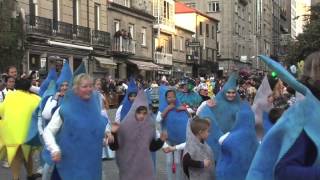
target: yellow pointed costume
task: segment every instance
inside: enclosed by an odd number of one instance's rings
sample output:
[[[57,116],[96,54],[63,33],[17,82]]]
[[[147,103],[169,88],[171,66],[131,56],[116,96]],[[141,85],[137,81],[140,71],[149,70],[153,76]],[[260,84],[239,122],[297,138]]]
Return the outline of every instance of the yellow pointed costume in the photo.
[[[0,116],[2,119],[0,123],[0,159],[1,157],[1,153],[3,157],[5,151],[10,165],[15,156],[18,149],[21,147],[24,156],[27,161],[30,151],[30,146],[24,144],[27,137],[32,115],[33,111],[35,110],[38,105],[40,101],[40,97],[34,94],[18,90],[7,94],[6,98],[0,105]]]

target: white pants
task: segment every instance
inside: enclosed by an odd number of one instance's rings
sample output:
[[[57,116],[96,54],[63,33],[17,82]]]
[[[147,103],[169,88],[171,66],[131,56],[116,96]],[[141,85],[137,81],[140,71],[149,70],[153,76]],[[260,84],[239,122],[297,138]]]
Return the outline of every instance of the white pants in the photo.
[[[182,160],[182,152],[183,154],[182,150],[178,150],[173,153],[170,153],[166,154],[166,164],[167,170],[168,180],[182,180],[184,176],[183,177]],[[174,174],[173,172],[173,163],[175,164],[176,168],[176,170]],[[173,160],[174,157],[174,162]]]

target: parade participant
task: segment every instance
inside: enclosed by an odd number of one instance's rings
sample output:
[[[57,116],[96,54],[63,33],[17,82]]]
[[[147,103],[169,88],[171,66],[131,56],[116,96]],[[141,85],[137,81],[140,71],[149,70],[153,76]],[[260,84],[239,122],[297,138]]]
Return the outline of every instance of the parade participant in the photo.
[[[199,94],[200,95],[202,99],[201,103],[210,99],[209,95],[208,94],[208,87],[206,83],[202,83],[198,86],[198,90]]]
[[[210,123],[210,119],[199,119],[196,115],[196,117],[192,119],[189,123],[187,131],[187,139],[186,146],[184,150],[183,161],[183,168],[184,172],[188,178],[188,179],[193,180],[199,180],[197,179],[206,180],[215,180],[215,176],[214,171],[215,167],[214,162],[213,153],[206,141],[209,135]]]
[[[119,168],[119,172],[120,180],[129,180],[133,179],[146,180],[151,180],[156,179],[155,174],[155,170],[153,164],[151,155],[151,151],[156,151],[162,147],[164,142],[166,139],[166,134],[162,132],[160,139],[155,139],[155,131],[154,124],[150,118],[150,113],[148,109],[148,104],[147,99],[144,92],[140,91],[127,115],[124,119],[120,124],[116,123],[112,124],[112,132],[114,136],[114,142],[109,144],[111,149],[116,151],[116,158],[117,164]]]
[[[8,92],[13,91],[15,91],[15,78],[11,76],[6,76],[4,80],[5,84],[5,88],[0,92],[0,102],[3,102]]]
[[[240,108],[236,116],[236,121],[232,130],[224,135],[218,140],[221,145],[221,154],[218,161],[217,165],[216,170],[217,179],[222,180],[241,180],[245,179],[255,153],[258,146],[258,141],[256,136],[255,127],[254,113],[251,109],[249,102],[242,102]]]
[[[56,69],[54,68],[50,68],[50,69],[46,78],[44,81],[42,81],[39,92],[39,96],[42,96],[45,92],[47,89],[49,85],[52,80],[56,81],[57,80],[57,76]]]
[[[319,121],[320,107],[320,82],[319,84],[320,76],[319,72],[320,68],[320,52],[318,51],[308,56],[305,62],[305,67],[302,80],[303,84],[299,82],[287,71],[278,63],[271,59],[265,56],[261,56],[262,60],[277,73],[280,78],[291,87],[305,96],[305,98],[289,108],[281,117],[265,137],[255,156],[247,176],[247,180],[302,180],[306,179],[311,180],[315,180],[320,178],[319,152],[320,146],[319,131],[320,125]],[[267,153],[269,157],[265,157]]]
[[[200,106],[202,99],[198,93],[193,90],[196,84],[195,85],[195,81],[189,78],[186,78],[180,82],[180,90],[178,90],[176,94],[177,96],[177,98],[181,104],[185,105],[188,109],[189,113],[194,113],[199,106]]]
[[[33,112],[39,104],[40,100],[38,96],[33,94],[29,92],[31,85],[31,81],[26,79],[16,80],[16,92],[8,93],[3,103],[0,104],[0,116],[2,117],[0,129],[0,138],[3,144],[3,147],[0,147],[0,151],[5,150],[7,154],[7,159],[13,175],[13,179],[16,180],[20,178],[21,166],[24,162],[27,169],[28,176],[32,176],[32,161],[30,152],[31,150],[31,146],[25,144],[26,139],[28,134],[28,130],[31,122],[31,117]]]
[[[52,159],[55,163],[55,168],[53,172],[52,179],[74,180],[81,179],[100,180],[102,176],[102,167],[101,159],[104,134],[106,127],[106,122],[101,115],[101,106],[99,100],[99,95],[93,91],[93,82],[90,76],[86,74],[80,74],[74,78],[72,90],[70,90],[65,94],[64,99],[59,108],[54,113],[51,120],[44,130],[43,138],[51,154]],[[83,163],[79,162],[80,158]]]
[[[118,122],[122,121],[125,117],[129,111],[137,95],[138,88],[134,80],[135,79],[131,79],[129,83],[128,88],[126,92],[126,94],[122,102],[122,103],[117,110],[115,118],[115,121]]]
[[[160,89],[165,91],[160,93],[165,95],[165,100],[160,98],[160,101],[166,101],[160,103],[161,105],[160,109],[162,121],[161,120],[162,127],[162,131],[167,132],[168,136],[168,142],[164,145],[163,150],[167,155],[167,174],[169,180],[175,179],[180,180],[182,177],[182,169],[181,158],[183,154],[183,150],[185,146],[186,136],[186,131],[189,118],[189,114],[184,106],[180,106],[180,104],[176,98],[176,94],[174,90],[170,90],[163,88]]]
[[[208,139],[208,143],[212,149],[215,155],[215,160],[217,161],[219,157],[221,148],[218,142],[221,135],[228,132],[232,129],[234,124],[236,120],[236,114],[239,110],[240,106],[240,99],[239,95],[236,90],[237,82],[237,78],[236,74],[232,74],[223,88],[217,95],[214,100],[210,100],[206,102],[198,109],[197,114],[200,118],[208,118],[211,120],[211,124],[210,128],[212,133],[210,134]]]
[[[9,66],[7,69],[6,74],[7,72],[7,75],[12,77],[16,79],[17,79],[18,73],[17,72],[17,68],[14,66]]]
[[[272,94],[272,90],[269,83],[268,78],[266,75],[263,79],[261,84],[257,91],[256,95],[253,102],[252,109],[255,114],[256,129],[257,137],[261,139],[268,130],[269,128],[270,130],[270,125],[268,115],[273,106],[273,102],[268,99],[270,98]]]

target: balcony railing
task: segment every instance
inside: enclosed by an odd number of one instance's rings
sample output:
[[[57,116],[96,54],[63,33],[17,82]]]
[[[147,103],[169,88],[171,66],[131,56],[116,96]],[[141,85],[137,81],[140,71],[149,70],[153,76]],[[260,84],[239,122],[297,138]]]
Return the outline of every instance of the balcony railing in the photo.
[[[127,38],[123,38],[122,36],[118,37],[114,37],[113,42],[112,51],[116,54],[127,55],[131,55],[135,54],[135,41],[131,39]]]
[[[27,16],[27,32],[33,34],[33,33],[36,34],[52,35],[52,23],[51,19],[43,18],[44,17],[31,16]]]
[[[75,35],[74,38],[75,39],[86,42],[90,42],[90,28],[76,25],[77,26],[73,26],[73,34]]]
[[[73,39],[73,25],[68,23],[62,22],[58,22],[60,21],[56,22],[57,24],[57,26],[55,30],[54,31],[56,36],[57,36],[67,39]]]
[[[95,45],[106,47],[110,46],[110,33],[102,31],[94,30],[92,32],[92,44]]]
[[[172,65],[172,61],[173,57],[172,54],[170,54],[159,52],[155,52],[154,55],[155,62],[158,64],[165,65]]]

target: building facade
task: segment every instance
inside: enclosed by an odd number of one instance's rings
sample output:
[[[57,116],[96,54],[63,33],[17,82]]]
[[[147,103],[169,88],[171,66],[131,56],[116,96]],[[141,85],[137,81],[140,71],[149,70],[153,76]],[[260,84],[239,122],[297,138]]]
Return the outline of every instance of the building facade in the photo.
[[[107,24],[106,20],[107,14],[107,2],[100,0],[89,1],[71,0],[54,0],[50,1],[40,0],[17,0],[17,7],[24,15],[25,43],[25,55],[23,61],[24,67],[24,71],[33,70],[46,69],[51,63],[56,64],[61,64],[63,59],[68,60],[72,70],[75,69],[82,61],[86,61],[86,66],[90,73],[99,72],[104,72],[107,68],[100,67],[97,58],[105,60],[108,57],[107,52],[110,45],[110,35],[107,31]],[[111,62],[106,63],[110,65],[115,65]]]
[[[317,5],[315,4],[320,3],[320,0],[311,0],[311,5]]]
[[[160,67],[153,63],[153,24],[155,19],[152,13],[153,4],[152,0],[145,0],[141,1],[135,0],[109,0],[108,7],[108,30],[111,34],[112,49],[111,52],[114,61],[117,65],[117,70],[115,73],[115,78],[125,79],[132,76],[140,75],[149,79],[154,78],[154,73],[158,71]]]
[[[201,76],[205,76],[209,74],[216,73],[218,72],[217,59],[218,50],[217,41],[217,29],[219,21],[212,17],[207,15],[196,9],[191,8],[184,4],[185,3],[176,2],[176,9],[175,20],[177,25],[195,33],[195,34],[191,42],[188,42],[188,46],[191,50],[193,55],[191,60],[193,64],[193,75],[196,76],[200,75]],[[188,19],[188,21],[185,20]]]

